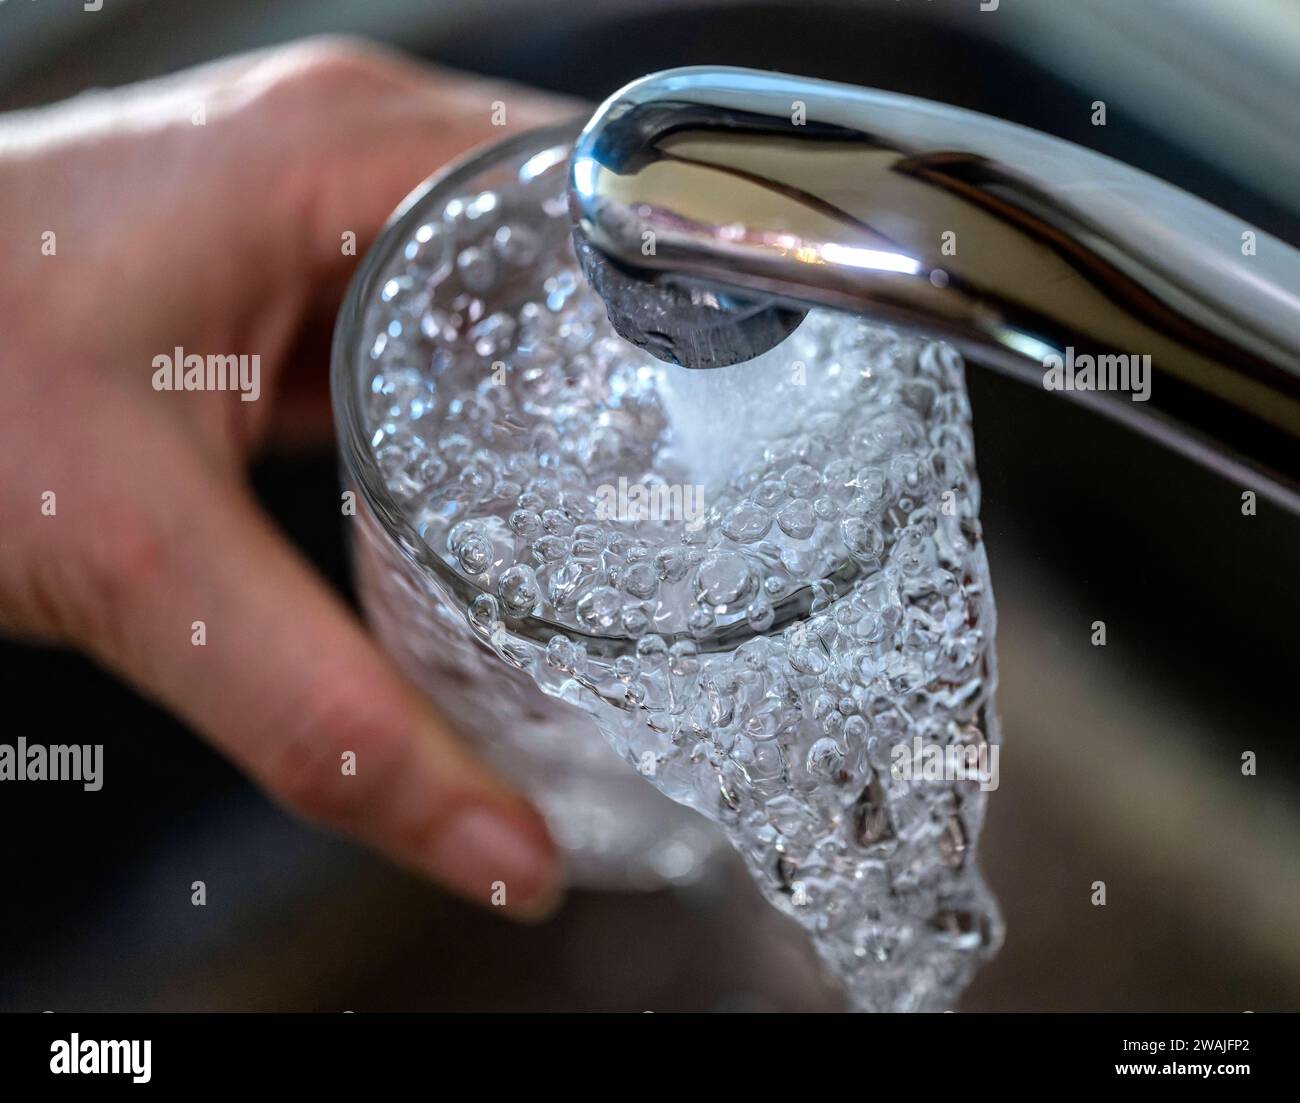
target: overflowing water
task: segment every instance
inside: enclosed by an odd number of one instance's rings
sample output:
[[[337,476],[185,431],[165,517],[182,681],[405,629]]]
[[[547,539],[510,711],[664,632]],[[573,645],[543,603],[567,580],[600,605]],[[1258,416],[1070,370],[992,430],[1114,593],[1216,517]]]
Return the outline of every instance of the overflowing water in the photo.
[[[485,192],[456,197],[413,233],[369,306],[365,328],[366,414],[374,456],[391,498],[445,572],[468,583],[464,612],[479,640],[553,696],[588,711],[629,770],[720,825],[769,901],[799,922],[858,1009],[903,1010],[947,1008],[1001,938],[1000,916],[976,869],[975,853],[996,746],[993,602],[978,518],[979,496],[962,362],[951,347],[901,336],[842,315],[813,311],[788,340],[753,363],[696,373],[659,364],[612,333],[598,298],[583,282],[569,248],[557,178],[541,196]]]

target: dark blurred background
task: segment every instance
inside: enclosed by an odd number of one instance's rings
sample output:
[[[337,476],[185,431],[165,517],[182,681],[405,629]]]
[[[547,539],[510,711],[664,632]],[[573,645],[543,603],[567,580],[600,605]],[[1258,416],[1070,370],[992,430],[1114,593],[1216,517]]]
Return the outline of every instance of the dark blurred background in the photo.
[[[987,540],[998,601],[1005,753],[984,836],[982,863],[1007,916],[1007,945],[967,992],[963,1010],[1300,1010],[1300,759],[1296,715],[1299,522],[1261,501],[1258,517],[1242,518],[1238,487],[1062,400],[971,367]],[[731,867],[693,888],[633,896],[576,894],[550,924],[524,930],[456,903],[355,847],[287,819],[184,728],[78,657],[0,643],[0,730],[44,741],[105,742],[106,786],[94,795],[69,786],[4,786],[0,793],[0,1009],[213,1010],[800,1010],[838,1007],[805,945]],[[566,11],[555,3],[412,0],[190,3],[107,0],[98,13],[71,2],[0,0],[0,109],[18,108],[170,71],[230,52],[328,30],[371,34],[440,62],[597,100],[645,72],[688,63],[740,64],[855,82],[961,105],[1051,132],[1147,169],[1300,246],[1299,6],[1292,0],[1071,0],[1004,0],[989,13],[975,0],[779,3],[589,0]],[[256,472],[262,499],[338,587],[349,590],[332,455],[268,458]],[[208,907],[190,906],[192,880],[207,881]],[[1092,621],[1106,621],[1108,646],[1090,646]],[[1241,753],[1257,752],[1258,777],[1241,776]],[[1108,126],[1090,125],[1091,103],[1107,102]],[[1090,905],[1095,880],[1107,882],[1107,906]]]

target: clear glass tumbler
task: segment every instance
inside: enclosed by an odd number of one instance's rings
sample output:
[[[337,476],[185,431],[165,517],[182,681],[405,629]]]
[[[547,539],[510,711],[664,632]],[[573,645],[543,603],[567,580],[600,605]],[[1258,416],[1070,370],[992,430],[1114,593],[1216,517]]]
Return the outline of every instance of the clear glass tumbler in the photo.
[[[360,600],[372,630],[410,679],[423,687],[460,734],[537,802],[567,860],[568,882],[593,889],[651,889],[698,878],[726,844],[714,825],[662,795],[609,747],[588,710],[573,702],[577,687],[563,678],[536,679],[527,672],[526,645],[544,646],[561,626],[534,618],[512,619],[508,632],[521,650],[509,651],[502,621],[476,619],[474,602],[485,592],[429,547],[431,527],[442,533],[456,514],[456,503],[421,501],[414,481],[405,497],[394,471],[409,458],[384,452],[382,425],[394,415],[419,421],[422,404],[432,410],[461,396],[438,394],[429,388],[429,361],[487,348],[493,340],[494,304],[548,291],[532,285],[538,260],[565,247],[569,231],[562,197],[565,168],[574,130],[563,128],[532,133],[494,146],[441,173],[407,198],[361,266],[340,316],[333,352],[332,383],[345,487],[357,495],[352,550]],[[443,463],[434,448],[415,462]]]

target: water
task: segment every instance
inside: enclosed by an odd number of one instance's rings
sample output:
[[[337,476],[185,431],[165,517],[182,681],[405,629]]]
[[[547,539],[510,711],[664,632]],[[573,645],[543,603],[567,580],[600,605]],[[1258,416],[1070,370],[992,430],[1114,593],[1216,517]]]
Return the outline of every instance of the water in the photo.
[[[458,196],[412,237],[367,316],[370,439],[387,487],[431,553],[480,591],[464,608],[471,630],[513,669],[527,672],[545,694],[588,711],[629,772],[720,825],[769,901],[806,929],[828,969],[864,1011],[947,1008],[1001,939],[1001,919],[974,863],[988,785],[952,766],[955,751],[985,765],[995,755],[993,603],[978,519],[979,497],[962,363],[951,347],[908,338],[835,314],[813,311],[790,339],[753,363],[705,373],[663,366],[615,336],[570,253],[561,205],[504,191]],[[949,755],[947,771],[922,771],[933,749]]]

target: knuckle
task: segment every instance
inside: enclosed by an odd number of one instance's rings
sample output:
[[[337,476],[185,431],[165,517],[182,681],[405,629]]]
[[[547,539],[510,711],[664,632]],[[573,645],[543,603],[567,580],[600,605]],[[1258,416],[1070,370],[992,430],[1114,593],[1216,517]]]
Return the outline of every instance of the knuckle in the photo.
[[[386,723],[366,700],[362,690],[344,683],[341,688],[321,689],[308,704],[296,703],[295,718],[280,727],[280,744],[266,770],[269,791],[298,814],[310,820],[346,828],[358,827],[369,810],[375,808],[402,755],[402,741],[397,728]]]
[[[469,794],[443,793],[440,799],[432,800],[411,810],[391,825],[389,842],[396,852],[403,854],[428,854],[434,843],[445,835],[457,810],[469,802]]]
[[[107,633],[116,632],[129,623],[149,592],[165,573],[167,543],[151,524],[128,519],[125,523],[111,523],[102,525],[96,538],[92,539],[86,552],[87,575],[90,582],[95,625]]]
[[[353,89],[359,86],[388,83],[392,62],[386,51],[363,38],[344,35],[321,35],[293,47],[288,72],[290,81],[328,90],[339,89]]]
[[[166,541],[153,525],[127,509],[103,511],[93,529],[85,533],[75,551],[67,549],[40,560],[35,566],[34,589],[43,614],[55,636],[64,642],[77,644],[114,663],[129,663],[138,658],[134,628],[140,621],[151,594],[166,576],[168,553]]]

